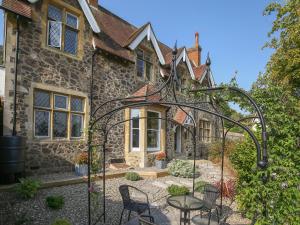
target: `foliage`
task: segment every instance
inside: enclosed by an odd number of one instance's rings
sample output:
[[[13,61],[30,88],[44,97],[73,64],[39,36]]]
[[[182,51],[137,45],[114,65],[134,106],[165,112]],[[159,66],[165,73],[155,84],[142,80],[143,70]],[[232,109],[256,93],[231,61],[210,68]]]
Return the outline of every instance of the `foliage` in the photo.
[[[207,182],[200,180],[201,181],[197,181],[195,184],[195,191],[198,192],[203,193],[204,189],[204,187],[207,183]]]
[[[222,196],[230,199],[233,200],[235,196],[236,192],[236,183],[233,179],[229,179],[225,181],[223,181],[222,195]],[[219,190],[221,193],[221,184],[222,182],[220,181],[217,182],[213,185],[216,186]]]
[[[82,165],[80,164],[88,164],[88,153],[89,152],[85,151],[80,153],[76,156],[75,163]]]
[[[133,181],[137,181],[141,179],[141,178],[138,173],[134,172],[128,172],[125,174],[125,178],[128,180]]]
[[[284,1],[281,4],[276,2],[272,3],[266,8],[264,13],[265,15],[276,14],[276,18],[273,22],[273,27],[269,33],[269,37],[272,39],[265,46],[275,49],[275,51],[270,60],[267,66],[267,72],[271,79],[277,84],[283,85],[286,87],[286,91],[299,92],[300,82],[300,9],[300,0],[287,0],[289,1]]]
[[[171,174],[172,176],[188,178],[192,178],[193,176],[193,166],[189,161],[185,160],[184,160],[174,159],[176,160],[172,160],[168,165],[168,170],[170,175]]]
[[[61,209],[64,205],[64,197],[59,195],[60,196],[50,196],[46,198],[46,202],[48,207],[56,210],[59,209]]]
[[[98,149],[94,147],[93,149],[92,147],[91,156],[92,160],[91,165],[91,170],[93,173],[97,173],[101,171],[102,169],[102,156],[100,152],[96,150]]]
[[[41,184],[39,181],[28,178],[24,179],[25,178],[21,178],[19,181],[21,182],[16,185],[16,189],[15,190],[18,195],[22,198],[24,199],[28,199],[33,198],[36,194],[38,190],[39,189]]]
[[[172,185],[167,188],[168,193],[172,196],[188,195],[190,191],[189,190],[187,187],[183,186],[175,185],[174,184]]]
[[[15,222],[14,225],[29,225],[33,224],[33,219],[29,217],[28,217],[26,213],[22,213],[21,215],[17,217]]]
[[[164,152],[161,152],[157,153],[155,157],[156,157],[156,160],[161,161],[167,160],[166,159],[166,153]]]
[[[54,223],[51,224],[54,225],[73,225],[68,221],[70,220],[64,219],[57,219],[57,221],[56,219]]]

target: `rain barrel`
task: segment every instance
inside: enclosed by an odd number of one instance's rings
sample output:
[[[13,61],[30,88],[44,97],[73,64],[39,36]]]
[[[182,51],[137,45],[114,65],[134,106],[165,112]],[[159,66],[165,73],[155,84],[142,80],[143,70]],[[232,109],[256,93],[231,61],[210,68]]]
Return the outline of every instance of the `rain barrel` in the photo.
[[[24,137],[18,136],[0,136],[0,183],[12,183],[17,181],[17,178],[21,177],[24,175],[25,169],[24,153],[26,142]]]

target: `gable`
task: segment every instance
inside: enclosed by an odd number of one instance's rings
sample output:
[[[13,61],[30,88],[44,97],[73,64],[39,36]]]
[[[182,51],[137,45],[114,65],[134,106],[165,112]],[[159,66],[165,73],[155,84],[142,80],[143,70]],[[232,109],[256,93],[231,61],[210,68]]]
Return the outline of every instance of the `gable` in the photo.
[[[176,62],[176,66],[182,61],[186,63],[188,70],[193,80],[195,80],[195,75],[190,61],[188,56],[186,48],[184,47],[181,51],[178,57],[177,58]]]

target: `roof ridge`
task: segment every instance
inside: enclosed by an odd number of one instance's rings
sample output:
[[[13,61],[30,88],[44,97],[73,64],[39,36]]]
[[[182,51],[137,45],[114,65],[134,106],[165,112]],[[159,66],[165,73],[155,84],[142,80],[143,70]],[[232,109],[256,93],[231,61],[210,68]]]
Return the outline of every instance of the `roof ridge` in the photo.
[[[98,9],[103,11],[104,12],[105,12],[111,15],[112,16],[116,17],[116,18],[121,20],[135,29],[138,29],[138,27],[127,21],[114,13],[106,8],[105,8],[102,6],[98,4]]]

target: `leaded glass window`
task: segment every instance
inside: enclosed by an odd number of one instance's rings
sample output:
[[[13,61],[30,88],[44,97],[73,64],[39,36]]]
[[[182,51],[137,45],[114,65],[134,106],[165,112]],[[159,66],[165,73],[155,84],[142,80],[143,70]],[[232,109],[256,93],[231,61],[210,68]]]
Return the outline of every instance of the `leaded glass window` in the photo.
[[[48,30],[47,32],[48,46],[61,49],[65,52],[73,55],[77,55],[78,43],[78,32],[79,22],[78,17],[74,15],[69,13],[64,10],[52,5],[48,5]]]
[[[72,138],[79,138],[83,137],[84,123],[84,118],[85,114],[84,109],[84,105],[85,99],[81,97],[66,95],[65,94],[53,93],[49,91],[35,90],[34,95],[34,136],[40,138],[65,138],[63,139]]]
[[[201,120],[199,122],[199,140],[203,142],[210,142],[211,140],[211,123],[209,121]]]
[[[137,52],[137,59],[136,63],[137,71],[137,76],[140,77],[144,78],[146,80],[153,81],[153,68],[152,70],[153,64],[152,56],[153,55],[148,52],[138,49]]]

